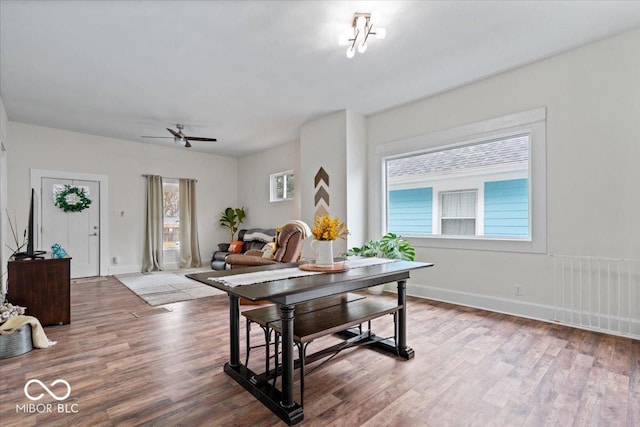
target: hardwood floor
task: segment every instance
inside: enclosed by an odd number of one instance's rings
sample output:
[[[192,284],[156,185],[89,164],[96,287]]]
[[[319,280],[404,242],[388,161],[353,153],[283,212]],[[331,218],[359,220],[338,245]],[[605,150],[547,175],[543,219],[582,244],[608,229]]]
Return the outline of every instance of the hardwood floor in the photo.
[[[306,376],[305,426],[640,426],[640,341],[632,340],[448,304],[408,298],[408,342],[417,355],[410,361],[397,360],[367,348],[347,350]],[[17,357],[0,360],[0,424],[4,426],[277,426],[285,424],[221,371],[228,356],[228,316],[226,296],[215,296],[153,308],[146,304],[113,278],[98,281],[72,284],[71,324],[45,328],[49,338],[59,343],[51,348],[32,351]],[[25,383],[38,378],[59,396],[66,391],[63,385],[49,386],[55,379],[64,379],[72,386],[69,398],[58,403],[35,383],[29,387],[30,395],[45,394],[41,401],[31,402],[24,394]],[[391,335],[391,320],[385,317],[374,322],[375,333]],[[258,351],[249,362],[257,371],[263,362]],[[251,334],[254,343],[261,339],[262,332],[256,327]],[[311,346],[325,344],[336,338],[326,337]],[[244,355],[244,333],[240,344]]]

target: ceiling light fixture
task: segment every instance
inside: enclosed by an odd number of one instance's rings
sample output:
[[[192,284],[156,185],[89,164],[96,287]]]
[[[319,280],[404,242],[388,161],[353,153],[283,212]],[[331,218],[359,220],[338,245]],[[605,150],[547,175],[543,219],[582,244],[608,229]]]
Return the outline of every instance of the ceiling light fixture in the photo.
[[[369,37],[371,36],[377,39],[384,39],[386,36],[386,29],[382,28],[377,28],[373,31],[374,26],[378,21],[379,15],[376,11],[372,13],[355,13],[352,23],[351,34],[344,34],[339,37],[339,45],[348,46],[346,53],[346,57],[350,59],[354,57],[356,49],[361,53],[363,53],[367,50]]]

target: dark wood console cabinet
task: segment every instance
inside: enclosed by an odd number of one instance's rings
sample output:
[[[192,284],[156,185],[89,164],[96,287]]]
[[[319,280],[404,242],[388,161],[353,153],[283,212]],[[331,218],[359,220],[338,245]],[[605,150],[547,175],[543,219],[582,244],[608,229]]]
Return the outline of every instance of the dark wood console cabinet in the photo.
[[[26,307],[26,314],[37,318],[42,325],[70,324],[70,257],[56,259],[51,257],[51,253],[46,253],[43,259],[25,259],[8,261],[8,302],[21,306]]]

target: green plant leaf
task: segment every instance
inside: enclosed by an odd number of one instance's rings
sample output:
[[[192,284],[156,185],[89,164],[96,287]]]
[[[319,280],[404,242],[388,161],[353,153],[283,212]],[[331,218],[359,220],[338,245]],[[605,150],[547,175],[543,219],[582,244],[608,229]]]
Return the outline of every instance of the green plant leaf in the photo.
[[[235,233],[237,232],[239,226],[243,221],[246,215],[244,208],[237,208],[227,207],[221,214],[219,221],[220,226],[228,228],[231,234],[231,240],[234,240]]]
[[[387,233],[379,240],[371,240],[367,242],[361,247],[355,247],[348,250],[346,255],[358,255],[368,257],[374,257],[376,256],[391,259],[395,259],[411,261],[415,260],[415,249],[410,243],[394,233]]]

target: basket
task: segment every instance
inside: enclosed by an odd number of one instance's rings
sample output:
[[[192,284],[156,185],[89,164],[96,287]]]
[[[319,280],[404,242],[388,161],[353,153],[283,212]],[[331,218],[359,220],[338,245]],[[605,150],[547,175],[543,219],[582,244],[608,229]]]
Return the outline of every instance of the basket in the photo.
[[[30,351],[33,349],[31,325],[27,324],[20,327],[13,333],[6,335],[0,335],[0,359],[8,358],[20,355]]]

